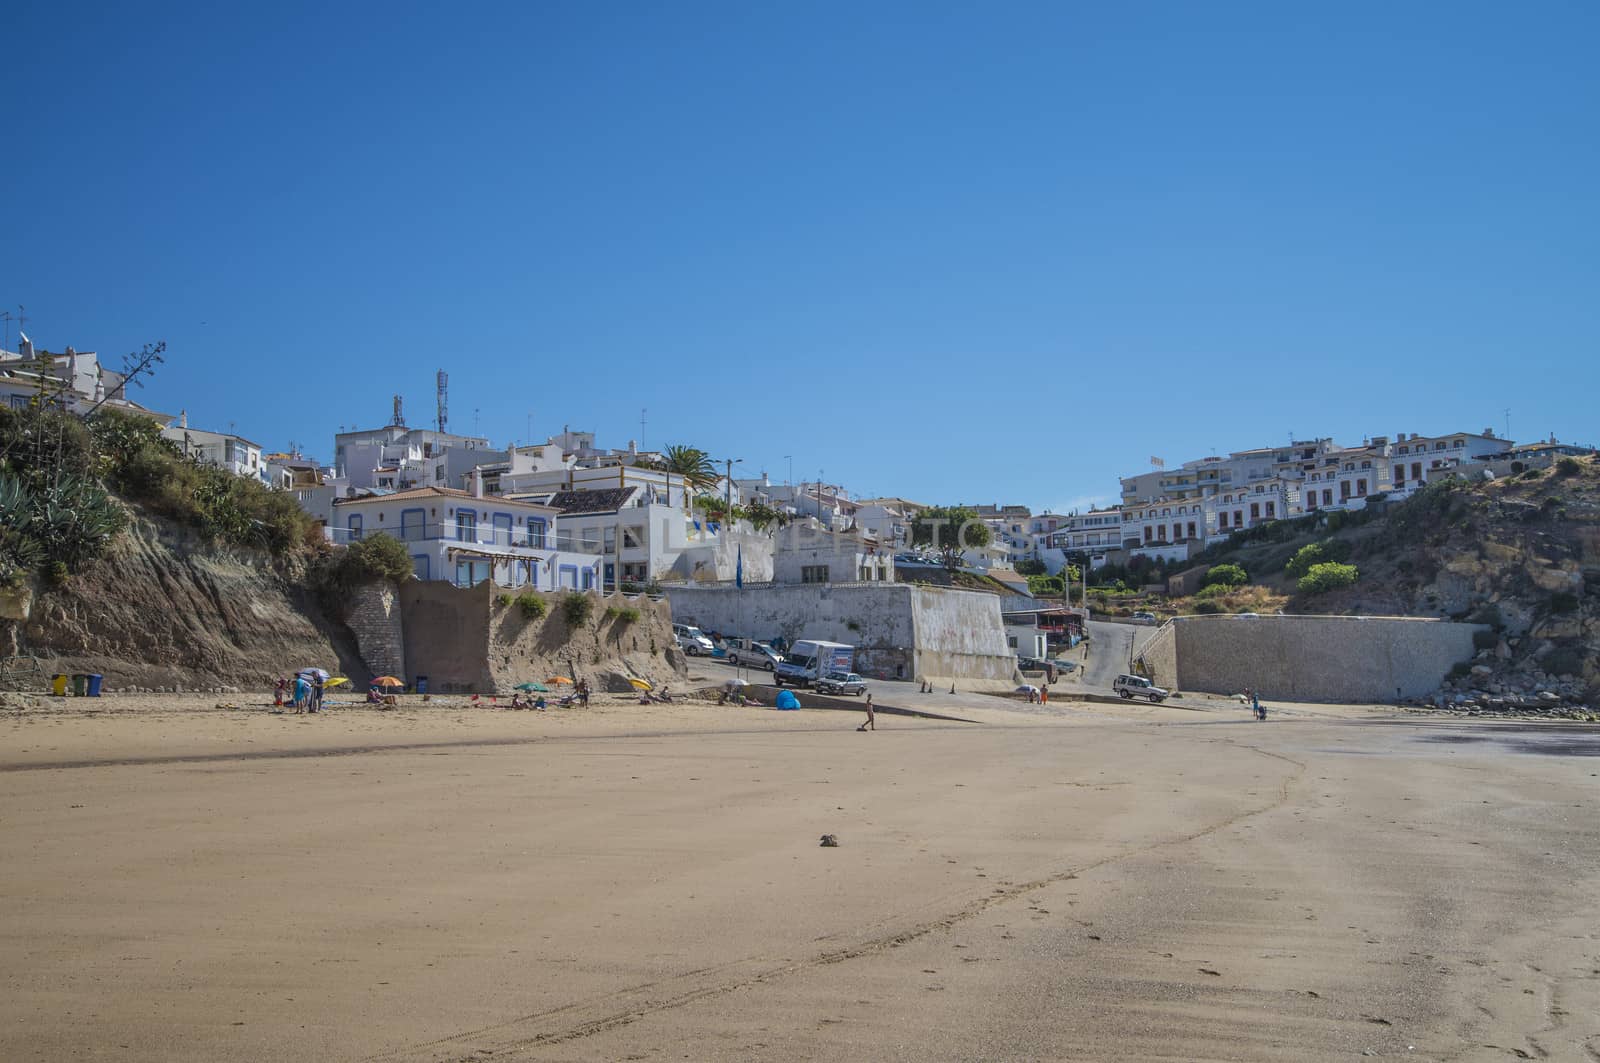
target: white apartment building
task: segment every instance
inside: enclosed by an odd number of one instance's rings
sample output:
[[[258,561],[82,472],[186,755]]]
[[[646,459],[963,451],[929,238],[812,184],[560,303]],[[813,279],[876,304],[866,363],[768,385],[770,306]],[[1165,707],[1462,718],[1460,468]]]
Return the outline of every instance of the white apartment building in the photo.
[[[489,581],[506,588],[587,590],[600,587],[602,573],[599,552],[561,539],[557,511],[550,507],[453,489],[429,486],[388,494],[336,499],[331,503],[335,519],[324,531],[330,541],[346,545],[377,533],[386,533],[406,544],[418,579],[447,581],[462,587]]]
[[[334,443],[334,475],[355,491],[397,491],[426,486],[465,489],[473,469],[482,464],[507,460],[507,451],[493,449],[488,439],[391,424],[380,428],[336,433]]]
[[[833,531],[814,518],[801,518],[778,533],[773,559],[773,580],[778,583],[891,582],[894,578],[893,548],[880,547],[878,541],[854,531]]]

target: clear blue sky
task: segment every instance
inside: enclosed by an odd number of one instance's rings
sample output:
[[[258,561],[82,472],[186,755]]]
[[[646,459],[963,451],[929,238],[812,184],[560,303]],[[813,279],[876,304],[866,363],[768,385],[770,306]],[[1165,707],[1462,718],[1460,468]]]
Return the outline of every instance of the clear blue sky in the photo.
[[[688,442],[781,478],[826,476],[856,492],[1062,506],[1115,495],[1117,476],[1206,454],[1297,437],[1502,428],[1510,406],[1512,435],[1595,439],[1600,356],[1600,4],[1570,3],[709,4],[260,6],[11,4],[7,11],[0,304],[25,304],[35,342],[117,354],[165,338],[170,361],[142,399],[278,448],[295,439],[326,460],[338,426],[384,424],[397,391],[413,424],[432,422],[434,370],[451,372],[451,426],[508,442],[579,426],[624,446],[647,406],[646,446]]]

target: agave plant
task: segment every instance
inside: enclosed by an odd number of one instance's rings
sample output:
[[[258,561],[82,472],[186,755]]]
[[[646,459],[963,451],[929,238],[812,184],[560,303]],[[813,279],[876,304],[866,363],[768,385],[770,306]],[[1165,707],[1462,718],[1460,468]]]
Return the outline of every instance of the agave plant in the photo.
[[[32,518],[28,526],[28,535],[40,545],[47,561],[62,562],[71,568],[102,553],[126,522],[125,513],[99,484],[91,480],[75,476],[62,476],[54,483],[43,488],[34,495]]]

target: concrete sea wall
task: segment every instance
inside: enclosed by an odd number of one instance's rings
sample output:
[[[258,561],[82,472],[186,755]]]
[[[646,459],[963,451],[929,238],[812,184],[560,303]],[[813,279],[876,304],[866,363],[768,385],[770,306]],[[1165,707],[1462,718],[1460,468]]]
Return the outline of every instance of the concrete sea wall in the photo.
[[[725,587],[670,587],[666,591],[675,620],[706,629],[765,641],[775,637],[832,641],[857,646],[856,669],[864,674],[910,680],[931,677],[1011,682],[1015,675],[1015,656],[1007,646],[997,596],[976,592],[887,583],[778,585],[740,589]]]
[[[1474,657],[1473,633],[1487,628],[1480,625],[1404,617],[1293,616],[1246,617],[1219,615],[1178,618],[1157,633],[1141,654],[1158,684],[1181,690],[1233,694],[1249,686],[1271,699],[1337,702],[1384,702],[1433,693],[1453,666]]]

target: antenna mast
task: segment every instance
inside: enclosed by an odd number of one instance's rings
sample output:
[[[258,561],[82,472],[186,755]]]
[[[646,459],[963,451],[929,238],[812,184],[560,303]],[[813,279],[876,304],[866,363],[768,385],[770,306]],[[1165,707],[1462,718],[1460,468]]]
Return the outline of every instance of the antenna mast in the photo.
[[[402,406],[402,398],[399,394],[393,395],[393,408],[392,425],[398,427],[404,427],[404,422]]]
[[[444,433],[448,422],[447,409],[448,374],[441,368],[437,373],[437,429],[440,433]]]

